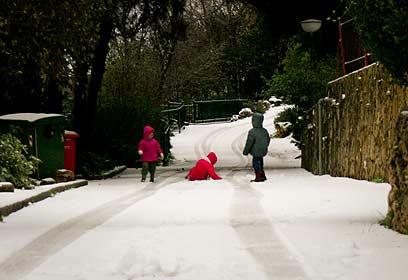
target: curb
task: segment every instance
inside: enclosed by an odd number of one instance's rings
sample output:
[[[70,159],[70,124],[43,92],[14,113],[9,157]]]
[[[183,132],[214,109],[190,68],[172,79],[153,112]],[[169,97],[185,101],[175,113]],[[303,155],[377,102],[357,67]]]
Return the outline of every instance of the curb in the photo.
[[[77,188],[88,184],[88,180],[77,180],[69,182],[54,184],[58,186],[53,188],[20,201],[1,207],[0,208],[0,222],[2,217],[8,216],[8,215],[21,209],[33,203],[38,202],[52,196],[56,193],[62,192],[73,188]]]
[[[87,179],[92,180],[100,180],[110,178],[122,172],[127,169],[127,166],[118,166],[110,171],[106,172],[101,175],[96,175],[87,177]]]

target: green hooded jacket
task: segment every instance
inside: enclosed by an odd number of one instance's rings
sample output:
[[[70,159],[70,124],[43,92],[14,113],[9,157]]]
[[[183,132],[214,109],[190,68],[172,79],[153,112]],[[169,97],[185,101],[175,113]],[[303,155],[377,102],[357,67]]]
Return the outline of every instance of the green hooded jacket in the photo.
[[[252,117],[252,123],[253,127],[248,133],[245,147],[243,153],[245,155],[251,154],[254,157],[263,157],[267,154],[270,141],[270,137],[269,133],[263,126],[263,122],[264,118],[263,114],[258,113],[254,113]]]

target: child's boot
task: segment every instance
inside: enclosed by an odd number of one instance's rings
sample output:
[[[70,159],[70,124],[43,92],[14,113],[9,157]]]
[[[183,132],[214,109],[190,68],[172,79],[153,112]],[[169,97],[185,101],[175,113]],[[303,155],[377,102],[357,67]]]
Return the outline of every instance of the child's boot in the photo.
[[[266,175],[265,174],[264,170],[261,170],[261,179],[262,181],[266,181],[267,179]]]
[[[251,182],[261,182],[263,181],[261,175],[261,171],[255,171],[255,179],[251,180]]]

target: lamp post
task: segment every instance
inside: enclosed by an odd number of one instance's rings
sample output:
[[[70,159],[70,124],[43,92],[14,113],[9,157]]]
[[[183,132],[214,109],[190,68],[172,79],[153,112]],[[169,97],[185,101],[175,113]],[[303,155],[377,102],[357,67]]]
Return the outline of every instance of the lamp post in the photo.
[[[319,100],[317,104],[318,118],[318,174],[322,176],[322,144],[323,146],[322,139],[322,100]],[[311,38],[310,57],[312,64],[313,62],[313,51],[314,53],[313,46],[313,33],[319,30],[321,26],[321,20],[313,19],[308,19],[300,22],[302,29],[306,32],[311,34]]]
[[[315,19],[308,19],[300,22],[302,29],[306,32],[311,34],[311,39],[310,56],[312,63],[313,61],[313,33],[319,30],[321,26],[322,23],[321,20]]]

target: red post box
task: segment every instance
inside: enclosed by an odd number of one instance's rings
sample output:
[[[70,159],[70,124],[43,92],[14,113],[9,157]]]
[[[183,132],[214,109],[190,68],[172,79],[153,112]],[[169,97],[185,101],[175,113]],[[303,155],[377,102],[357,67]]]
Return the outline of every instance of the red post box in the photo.
[[[70,170],[75,173],[75,164],[76,144],[76,140],[79,136],[79,134],[75,132],[71,131],[65,131],[64,136],[64,168],[68,170]]]

